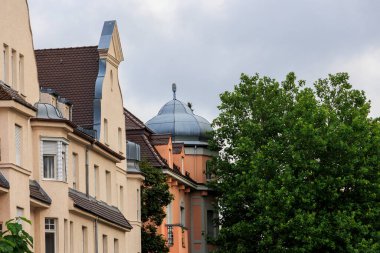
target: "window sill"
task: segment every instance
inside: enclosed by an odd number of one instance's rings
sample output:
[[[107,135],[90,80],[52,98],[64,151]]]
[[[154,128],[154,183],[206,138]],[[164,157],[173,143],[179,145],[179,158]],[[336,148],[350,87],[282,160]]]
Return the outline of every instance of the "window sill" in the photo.
[[[69,183],[66,181],[56,179],[48,178],[44,178],[41,180],[49,182],[59,182],[67,184]]]

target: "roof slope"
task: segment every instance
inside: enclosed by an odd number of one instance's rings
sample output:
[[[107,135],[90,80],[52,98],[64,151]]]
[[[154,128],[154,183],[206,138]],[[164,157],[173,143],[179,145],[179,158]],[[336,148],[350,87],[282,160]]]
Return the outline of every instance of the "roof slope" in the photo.
[[[140,134],[142,135],[127,135],[128,140],[140,145],[141,158],[147,160],[152,166],[157,167],[169,167],[166,162],[159,154],[151,143],[146,135]]]
[[[43,202],[50,205],[52,201],[50,197],[48,195],[42,188],[38,183],[38,182],[34,180],[30,180],[29,183],[30,197]]]
[[[148,131],[152,131],[151,130],[147,128],[145,124],[138,118],[128,110],[125,108],[124,107],[125,123],[125,129],[128,130],[135,130],[148,129]]]
[[[0,171],[0,187],[2,187],[8,189],[10,188],[9,182],[7,180],[2,174]]]
[[[132,227],[128,221],[120,211],[118,208],[109,205],[103,202],[101,202],[91,197],[86,196],[85,194],[77,191],[73,189],[69,189],[69,197],[74,201],[74,205],[78,208],[98,216],[103,219],[122,227],[128,229],[132,229]]]
[[[54,49],[35,50],[38,74],[40,87],[53,89],[63,97],[70,100],[73,104],[73,110],[72,119],[75,124],[92,129],[93,119],[93,102],[95,94],[95,84],[99,68],[99,55],[97,46],[91,46],[87,47],[62,48]]]
[[[36,111],[36,108],[25,100],[18,92],[7,85],[4,82],[0,81],[0,100],[13,100],[35,111]]]

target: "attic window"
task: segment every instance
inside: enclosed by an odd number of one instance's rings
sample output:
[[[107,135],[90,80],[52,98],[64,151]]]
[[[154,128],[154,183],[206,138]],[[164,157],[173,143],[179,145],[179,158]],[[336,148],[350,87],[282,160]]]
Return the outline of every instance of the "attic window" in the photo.
[[[106,119],[104,119],[104,140],[105,144],[108,144],[108,120]]]
[[[113,86],[114,80],[113,76],[113,72],[111,69],[110,74],[110,79],[111,91],[113,91]]]

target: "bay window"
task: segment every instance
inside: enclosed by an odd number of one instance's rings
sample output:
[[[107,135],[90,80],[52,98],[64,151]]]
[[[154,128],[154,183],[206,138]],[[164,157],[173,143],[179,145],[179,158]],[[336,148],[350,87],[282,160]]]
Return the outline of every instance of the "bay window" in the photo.
[[[44,179],[52,179],[67,182],[67,155],[68,147],[67,143],[61,140],[52,140],[41,140],[42,166],[42,173]]]

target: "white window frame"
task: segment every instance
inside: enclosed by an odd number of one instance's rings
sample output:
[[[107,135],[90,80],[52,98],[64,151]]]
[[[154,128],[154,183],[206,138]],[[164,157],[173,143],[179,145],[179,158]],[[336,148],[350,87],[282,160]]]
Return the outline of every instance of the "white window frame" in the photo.
[[[47,138],[43,137],[45,138],[41,138],[40,146],[41,150],[40,149],[41,155],[41,172],[43,180],[47,180],[67,182],[68,158],[68,147],[69,143],[66,139],[60,138]],[[54,158],[54,166],[53,170],[55,175],[52,177],[45,177],[44,164],[44,157],[48,157],[46,156],[53,156]],[[55,142],[56,144],[57,149],[56,154],[45,154],[44,151],[44,142]]]
[[[21,166],[22,162],[22,150],[23,144],[22,146],[23,134],[23,130],[21,126],[17,124],[15,124],[15,161],[16,165]]]
[[[57,249],[57,230],[58,232],[57,225],[58,223],[56,218],[45,218],[45,240],[46,240],[46,233],[50,233],[54,234],[54,252],[58,252]],[[46,241],[45,241],[45,245],[46,245]],[[52,220],[52,224],[51,222]]]

